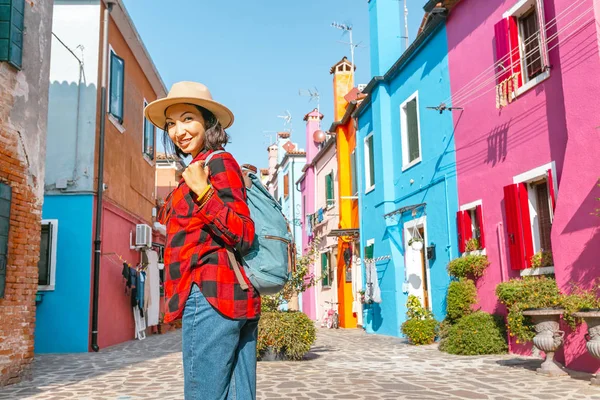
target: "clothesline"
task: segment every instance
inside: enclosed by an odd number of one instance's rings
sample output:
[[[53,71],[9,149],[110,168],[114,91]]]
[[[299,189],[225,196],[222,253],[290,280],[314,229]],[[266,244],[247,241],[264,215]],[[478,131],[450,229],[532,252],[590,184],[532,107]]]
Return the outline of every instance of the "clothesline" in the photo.
[[[375,258],[368,259],[364,259],[365,264],[372,263],[377,263],[377,262],[390,260],[392,257],[389,255],[385,255],[387,256],[382,256]]]

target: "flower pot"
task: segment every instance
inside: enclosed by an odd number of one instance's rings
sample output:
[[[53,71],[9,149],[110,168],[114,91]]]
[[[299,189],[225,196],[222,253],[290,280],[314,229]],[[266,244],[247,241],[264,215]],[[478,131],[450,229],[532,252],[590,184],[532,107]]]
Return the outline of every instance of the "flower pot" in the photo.
[[[412,249],[416,251],[421,251],[423,248],[423,242],[421,241],[413,241],[411,245]]]
[[[587,324],[588,330],[588,335],[586,335],[587,344],[586,345],[588,352],[593,356],[598,359],[600,359],[600,310],[595,311],[588,311],[575,313],[574,316],[578,318],[583,318]],[[591,383],[594,385],[600,385],[600,377],[596,376],[597,377],[592,378]]]
[[[537,369],[538,373],[549,376],[561,376],[568,375],[561,364],[554,360],[554,354],[560,347],[563,344],[564,332],[559,330],[560,315],[565,311],[562,309],[532,309],[524,311],[523,315],[531,317],[535,326],[536,336],[532,339],[535,346],[546,353],[546,358],[541,367]]]

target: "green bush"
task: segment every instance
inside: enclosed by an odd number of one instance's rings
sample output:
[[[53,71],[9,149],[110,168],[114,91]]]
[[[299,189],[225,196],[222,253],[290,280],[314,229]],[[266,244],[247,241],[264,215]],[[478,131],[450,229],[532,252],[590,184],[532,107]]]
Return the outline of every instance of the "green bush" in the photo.
[[[469,277],[478,278],[482,276],[485,270],[489,265],[490,263],[486,255],[479,255],[470,254],[451,260],[447,267],[450,275],[458,278]]]
[[[576,329],[577,325],[584,321],[580,318],[576,318],[574,314],[581,311],[588,311],[600,309],[600,286],[597,282],[591,289],[585,290],[574,284],[571,290],[571,293],[562,297],[561,303],[565,310],[563,317],[564,321],[573,329]]]
[[[438,325],[437,321],[433,317],[431,311],[422,306],[419,298],[413,295],[409,295],[407,302],[407,320],[402,324],[401,329],[402,333],[408,338],[410,342],[416,345],[421,345],[430,344],[435,341]]]
[[[274,312],[263,312],[259,322],[257,346],[257,357],[260,359],[269,348],[291,360],[301,360],[305,354],[309,351],[316,338],[316,329],[312,320],[302,312],[294,311],[278,311]]]
[[[448,335],[440,344],[440,350],[453,354],[460,355],[474,355],[497,354],[506,353],[508,349],[507,343],[505,337],[505,330],[503,321],[501,317],[491,315],[482,311],[478,311],[464,317],[449,329]]]
[[[523,315],[524,310],[535,308],[553,308],[561,306],[562,302],[561,294],[555,280],[551,278],[543,276],[537,277],[525,277],[521,279],[512,279],[508,282],[504,282],[497,285],[496,290],[496,294],[500,301],[508,308],[507,323],[511,338],[513,336],[517,338],[517,343],[529,341],[534,337],[535,333],[531,320]]]
[[[459,281],[452,281],[448,287],[447,300],[447,318],[450,323],[454,323],[464,316],[473,312],[472,307],[477,301],[477,289],[473,281],[462,277]]]
[[[443,341],[443,340],[447,338],[451,329],[453,325],[448,319],[446,319],[439,323],[438,330],[438,335],[439,339]]]

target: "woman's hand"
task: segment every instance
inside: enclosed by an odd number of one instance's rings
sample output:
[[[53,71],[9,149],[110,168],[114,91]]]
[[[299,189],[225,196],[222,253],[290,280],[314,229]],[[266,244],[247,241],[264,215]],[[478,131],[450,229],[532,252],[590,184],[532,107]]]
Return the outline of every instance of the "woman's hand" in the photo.
[[[186,168],[182,174],[182,176],[190,189],[192,191],[197,195],[199,195],[205,190],[209,183],[208,181],[209,175],[209,167],[204,165],[204,162],[196,162],[191,164]]]

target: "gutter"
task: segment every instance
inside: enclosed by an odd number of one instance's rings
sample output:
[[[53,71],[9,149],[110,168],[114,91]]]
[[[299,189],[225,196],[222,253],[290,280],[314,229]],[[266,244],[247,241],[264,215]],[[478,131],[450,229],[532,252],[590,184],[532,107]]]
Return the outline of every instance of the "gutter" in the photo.
[[[427,26],[409,47],[383,76],[377,76],[372,79],[362,92],[368,95],[357,108],[352,116],[355,118],[359,116],[370,102],[372,90],[382,82],[389,83],[394,79],[399,72],[412,58],[420,48],[431,36],[446,20],[448,12],[446,8],[433,8],[430,16],[431,20]],[[436,5],[439,1],[435,1]]]
[[[100,270],[102,234],[102,213],[104,184],[103,180],[104,168],[105,134],[106,112],[107,103],[106,94],[107,80],[108,58],[108,33],[110,14],[115,4],[111,1],[107,1],[106,7],[104,11],[103,26],[102,74],[101,93],[101,101],[99,145],[98,160],[96,212],[94,250],[94,261],[93,270],[94,274],[92,302],[92,318],[91,347],[94,352],[99,352],[98,339],[98,319],[99,297],[99,288]]]

